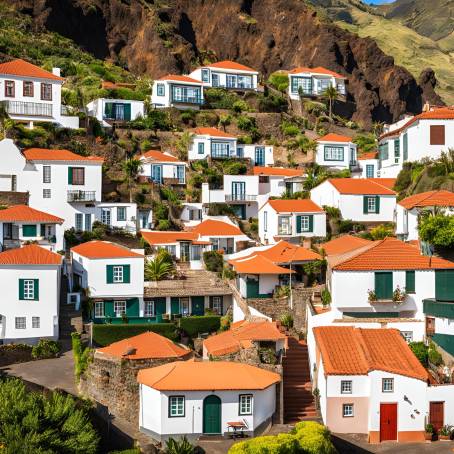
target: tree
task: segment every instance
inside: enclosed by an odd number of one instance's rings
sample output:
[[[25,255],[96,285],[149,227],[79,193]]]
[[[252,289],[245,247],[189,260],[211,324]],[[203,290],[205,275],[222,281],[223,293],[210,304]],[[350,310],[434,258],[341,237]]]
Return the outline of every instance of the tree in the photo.
[[[332,110],[334,101],[338,98],[339,94],[337,90],[333,85],[329,85],[323,92],[321,96],[328,101],[329,113],[329,118],[332,119]]]
[[[420,239],[436,247],[443,248],[454,248],[454,216],[440,213],[436,214],[428,213],[420,216],[418,228]]]
[[[142,167],[142,162],[138,159],[132,158],[130,158],[123,162],[123,169],[127,175],[128,182],[128,186],[130,198],[130,202],[132,202],[132,181],[136,179]]]
[[[231,123],[232,118],[231,115],[227,114],[221,114],[219,118],[219,122],[218,123],[220,127],[221,125],[225,133],[226,130],[226,126],[230,125]]]
[[[145,265],[145,279],[149,281],[157,281],[162,280],[174,273],[175,270],[172,258],[168,252],[164,249],[160,249],[156,255],[153,260],[148,260]]]
[[[6,103],[4,102],[0,102],[0,140],[1,140],[8,137],[8,133],[11,128],[12,130],[12,128],[14,124],[13,120],[10,119],[7,110]]]
[[[176,141],[175,143],[175,147],[177,152],[177,155],[180,160],[185,161],[188,159],[188,150],[193,138],[194,134],[188,131],[184,131],[181,135]]]
[[[268,80],[268,83],[277,90],[284,94],[285,94],[286,91],[289,85],[289,78],[287,73],[277,72],[271,74]]]

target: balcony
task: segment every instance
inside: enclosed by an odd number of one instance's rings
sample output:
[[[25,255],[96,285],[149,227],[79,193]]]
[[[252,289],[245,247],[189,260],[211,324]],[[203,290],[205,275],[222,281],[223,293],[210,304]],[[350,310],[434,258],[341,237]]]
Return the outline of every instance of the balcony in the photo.
[[[241,202],[245,202],[256,201],[258,196],[254,195],[248,195],[241,193],[239,194],[226,194],[225,197],[225,202],[236,202],[234,201]]]
[[[36,103],[32,102],[10,101],[3,101],[3,105],[5,106],[6,110],[9,115],[19,115],[23,116],[44,117],[53,118],[53,105],[50,103]]]
[[[444,302],[438,301],[434,299],[424,299],[423,302],[423,311],[425,315],[436,317],[445,318],[449,319],[454,320],[454,302]]]
[[[96,193],[97,192],[93,191],[72,190],[67,192],[67,201],[70,202],[92,202],[96,201]]]
[[[183,95],[181,96],[173,96],[171,100],[171,103],[180,104],[195,104],[200,105],[204,103],[203,97],[199,96],[187,96]]]

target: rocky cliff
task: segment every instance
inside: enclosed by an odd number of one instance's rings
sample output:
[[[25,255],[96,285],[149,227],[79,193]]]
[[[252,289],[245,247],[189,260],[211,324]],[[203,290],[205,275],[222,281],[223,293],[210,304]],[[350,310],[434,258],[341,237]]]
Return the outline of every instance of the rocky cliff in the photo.
[[[374,121],[395,121],[405,112],[418,113],[424,102],[441,103],[433,88],[434,75],[429,71],[425,73],[424,83],[421,87],[408,71],[394,64],[393,58],[384,54],[372,39],[359,37],[328,22],[320,20],[316,13],[300,0],[168,0],[165,7],[152,0],[10,0],[19,10],[33,16],[36,28],[44,27],[68,37],[98,57],[110,58],[127,66],[133,72],[157,77],[170,72],[186,72],[199,63],[206,60],[233,59],[256,68],[266,75],[278,69],[288,69],[299,65],[314,66],[321,65],[345,75],[348,80],[348,99],[352,118],[367,127]]]

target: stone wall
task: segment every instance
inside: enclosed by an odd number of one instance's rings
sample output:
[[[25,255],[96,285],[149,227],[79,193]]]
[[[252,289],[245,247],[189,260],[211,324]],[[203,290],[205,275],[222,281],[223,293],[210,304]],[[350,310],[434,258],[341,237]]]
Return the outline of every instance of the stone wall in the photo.
[[[28,205],[29,198],[29,194],[30,193],[26,192],[1,191],[0,192],[0,205],[3,206],[24,205]]]

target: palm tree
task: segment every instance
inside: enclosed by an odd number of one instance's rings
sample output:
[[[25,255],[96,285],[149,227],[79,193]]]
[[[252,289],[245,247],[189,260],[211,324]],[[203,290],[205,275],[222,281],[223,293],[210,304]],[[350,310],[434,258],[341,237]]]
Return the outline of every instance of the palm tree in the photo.
[[[321,97],[327,100],[328,100],[329,112],[329,118],[332,119],[332,109],[334,101],[338,98],[339,94],[338,90],[332,85],[330,85],[322,92]]]
[[[172,259],[169,253],[165,250],[160,249],[153,260],[148,260],[145,265],[145,269],[144,272],[146,280],[151,281],[158,281],[164,279],[174,273],[175,269]]]
[[[130,195],[130,202],[132,202],[132,181],[136,179],[142,167],[142,162],[138,159],[132,157],[123,162],[123,169],[127,175],[128,183],[128,187]]]
[[[219,118],[219,120],[218,124],[223,127],[224,132],[226,132],[226,126],[230,125],[231,123],[232,118],[231,115],[227,114],[221,114]]]

